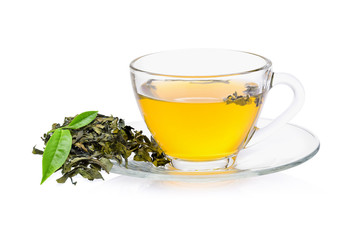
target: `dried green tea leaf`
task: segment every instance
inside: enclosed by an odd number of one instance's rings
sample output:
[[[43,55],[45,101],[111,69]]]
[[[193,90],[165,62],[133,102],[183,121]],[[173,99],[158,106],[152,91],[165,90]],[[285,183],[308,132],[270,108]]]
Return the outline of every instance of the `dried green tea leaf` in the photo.
[[[84,145],[83,143],[79,142],[78,142],[73,145],[78,146],[76,147],[80,148],[86,152],[88,152],[88,151]]]
[[[78,174],[79,170],[79,168],[77,168],[73,169],[73,170],[66,173],[60,178],[56,180],[59,183],[65,183],[68,178],[71,178]]]
[[[87,178],[87,179],[93,181],[91,180],[98,179],[103,179],[102,175],[97,171],[93,169],[89,168],[85,169],[81,168],[79,168],[79,173],[82,177]]]
[[[146,149],[142,148],[138,150],[135,155],[134,158],[135,161],[147,161],[151,162],[151,158],[148,152],[144,150]]]
[[[229,97],[224,98],[224,100],[226,103],[227,104],[234,103],[238,105],[243,106],[251,103],[251,100],[249,95],[238,95],[236,91],[233,94],[228,96]]]
[[[62,171],[64,173],[71,172],[72,170],[73,169],[81,165],[86,167],[88,164],[89,163],[84,163],[90,159],[87,157],[75,157],[77,158],[72,158],[71,161],[66,161],[63,166]]]
[[[103,131],[99,128],[95,126],[92,127],[92,128],[96,133],[100,135],[102,132]]]
[[[113,164],[110,160],[104,157],[103,156],[100,160],[100,162],[103,164],[101,165],[104,170],[108,173],[109,173],[112,168]]]
[[[122,128],[125,127],[125,121],[122,119],[120,119],[118,124],[118,128]]]
[[[231,104],[233,103],[242,106],[253,103],[253,101],[256,105],[257,108],[262,102],[263,95],[259,86],[257,83],[251,83],[253,82],[249,83],[246,83],[245,86],[246,90],[242,91],[242,95],[239,95],[237,91],[235,91],[232,95],[228,95],[227,97],[223,99],[226,104]]]
[[[43,151],[38,149],[34,146],[33,149],[32,153],[35,154],[37,154],[42,155],[43,153]]]
[[[245,83],[246,90],[243,92],[246,94],[252,96],[256,95],[260,93],[260,89],[258,85],[259,84],[253,83],[247,83],[246,85]]]
[[[261,94],[257,96],[254,102],[255,102],[257,108],[261,103],[262,105],[263,99],[263,94],[262,96]]]

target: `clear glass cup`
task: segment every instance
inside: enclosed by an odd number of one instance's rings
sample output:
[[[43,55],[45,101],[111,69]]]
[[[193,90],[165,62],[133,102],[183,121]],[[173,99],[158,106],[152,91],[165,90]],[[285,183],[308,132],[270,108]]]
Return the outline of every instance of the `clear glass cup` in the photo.
[[[234,164],[234,160],[241,149],[257,143],[278,130],[292,118],[301,108],[304,102],[304,91],[302,86],[296,78],[288,74],[271,72],[272,62],[266,58],[256,54],[239,51],[219,49],[187,49],[159,52],[146,55],[133,60],[130,65],[131,76],[134,92],[142,115],[147,126],[155,140],[170,159],[173,167],[183,170],[211,170],[225,168]],[[267,94],[271,88],[279,84],[284,84],[290,87],[294,93],[294,99],[290,106],[279,116],[264,128],[257,128],[256,124]]]

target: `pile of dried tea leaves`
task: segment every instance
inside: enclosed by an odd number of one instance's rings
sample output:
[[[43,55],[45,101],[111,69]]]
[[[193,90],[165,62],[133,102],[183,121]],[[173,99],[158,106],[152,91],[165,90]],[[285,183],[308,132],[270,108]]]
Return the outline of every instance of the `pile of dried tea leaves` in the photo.
[[[123,164],[127,165],[129,156],[133,154],[133,160],[138,161],[143,161],[152,163],[156,167],[165,165],[170,162],[152,137],[151,140],[140,131],[136,130],[130,126],[125,125],[124,120],[112,116],[108,116],[97,114],[94,120],[90,123],[78,129],[69,129],[72,139],[72,144],[68,156],[62,166],[55,171],[61,170],[62,176],[56,181],[63,184],[69,177],[74,185],[75,183],[72,178],[78,174],[89,180],[102,179],[101,169],[109,173],[114,164],[109,160],[116,160],[119,164]],[[46,146],[54,132],[58,129],[67,128],[75,118],[73,117],[66,117],[62,125],[56,123],[52,125],[52,130],[44,134],[42,138]],[[34,147],[33,154],[43,154],[44,152]]]

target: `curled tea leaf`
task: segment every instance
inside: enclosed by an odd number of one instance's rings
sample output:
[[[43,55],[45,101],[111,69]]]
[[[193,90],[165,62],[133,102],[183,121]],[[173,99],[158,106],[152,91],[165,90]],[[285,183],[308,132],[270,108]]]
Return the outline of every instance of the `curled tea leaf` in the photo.
[[[148,152],[143,148],[142,148],[138,150],[135,155],[134,158],[135,161],[147,161],[151,162],[151,158]]]
[[[103,179],[103,178],[99,171],[98,171],[94,169],[88,168],[82,169],[84,168],[79,168],[79,173],[82,177],[86,178],[91,181],[95,179]]]
[[[104,157],[103,157],[99,160],[101,162],[101,166],[108,174],[112,168],[113,164],[110,160]]]
[[[247,83],[246,85],[245,83],[246,90],[243,92],[246,94],[252,96],[256,95],[260,93],[260,89],[258,85],[259,84],[253,83]]]
[[[43,151],[38,149],[34,146],[33,149],[32,153],[35,154],[37,154],[42,155],[43,153]]]
[[[224,102],[227,104],[235,103],[236,104],[242,106],[246,105],[251,103],[252,101],[249,95],[238,95],[236,91],[233,94],[228,96],[229,97],[224,98]]]

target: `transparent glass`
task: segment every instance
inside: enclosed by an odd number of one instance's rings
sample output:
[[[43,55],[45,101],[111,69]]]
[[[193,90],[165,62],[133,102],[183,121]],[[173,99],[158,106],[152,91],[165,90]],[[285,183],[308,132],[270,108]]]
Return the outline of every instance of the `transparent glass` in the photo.
[[[170,165],[163,167],[156,167],[152,164],[148,162],[144,162],[134,161],[132,157],[129,158],[128,164],[118,164],[114,160],[114,165],[111,171],[113,173],[142,178],[146,178],[167,181],[202,182],[208,182],[229,180],[262,175],[278,172],[297,166],[311,159],[318,151],[320,147],[320,143],[317,137],[309,131],[299,126],[287,123],[279,130],[259,143],[241,150],[238,155],[238,160],[237,160],[225,168],[221,168],[209,170],[197,171],[182,169],[176,169]],[[130,125],[137,129],[142,130],[146,135],[150,134],[144,122],[131,122]],[[257,123],[257,127],[264,127],[269,124],[273,120],[260,118]]]
[[[130,67],[133,86],[138,105],[147,126],[156,141],[170,159],[174,168],[184,170],[204,170],[221,169],[229,167],[242,149],[260,142],[277,131],[293,117],[300,109],[304,101],[304,91],[298,80],[289,74],[279,73],[273,73],[271,67],[271,61],[259,55],[240,51],[217,49],[187,49],[161,52],[146,55],[138,58],[131,62]],[[257,122],[268,91],[277,84],[284,84],[290,87],[294,93],[294,99],[289,108],[276,119],[263,128],[257,128]]]

